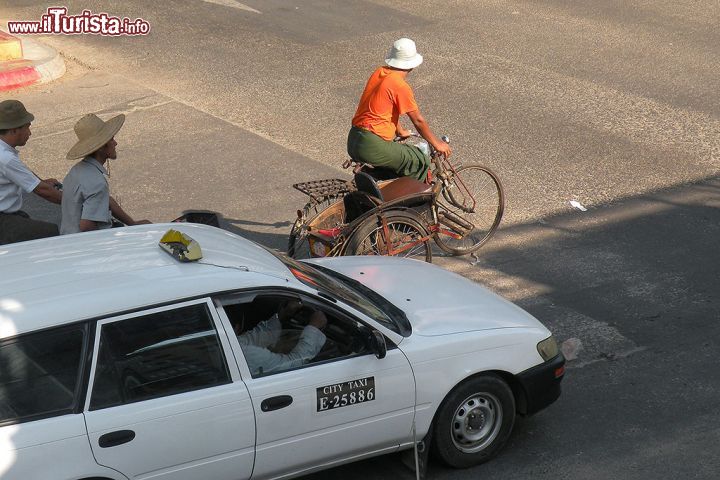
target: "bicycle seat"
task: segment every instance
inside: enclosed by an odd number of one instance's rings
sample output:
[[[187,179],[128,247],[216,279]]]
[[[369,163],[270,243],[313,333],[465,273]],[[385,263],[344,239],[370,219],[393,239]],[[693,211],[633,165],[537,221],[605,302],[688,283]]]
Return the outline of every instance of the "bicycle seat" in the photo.
[[[425,183],[409,177],[401,177],[379,186],[373,177],[364,172],[358,172],[355,176],[355,182],[358,190],[378,199],[381,202],[388,202],[402,197],[430,192],[432,187]]]
[[[410,195],[416,195],[431,192],[432,186],[410,177],[400,177],[385,184],[380,187],[382,198],[386,202]]]

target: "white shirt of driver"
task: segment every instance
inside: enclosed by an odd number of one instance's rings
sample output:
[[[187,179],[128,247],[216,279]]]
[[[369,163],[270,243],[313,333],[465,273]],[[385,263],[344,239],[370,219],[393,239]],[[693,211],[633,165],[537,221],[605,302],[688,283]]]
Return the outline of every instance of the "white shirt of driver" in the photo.
[[[326,337],[319,329],[310,325],[305,326],[299,339],[292,351],[286,354],[272,352],[266,348],[275,343],[278,339],[282,331],[282,325],[276,313],[269,319],[260,323],[250,331],[243,333],[237,337],[253,377],[264,374],[274,373],[303,365],[316,356],[324,345]]]
[[[39,185],[40,181],[19,158],[19,152],[2,140],[0,140],[0,212],[5,213],[13,213],[21,210],[23,192],[31,192]]]

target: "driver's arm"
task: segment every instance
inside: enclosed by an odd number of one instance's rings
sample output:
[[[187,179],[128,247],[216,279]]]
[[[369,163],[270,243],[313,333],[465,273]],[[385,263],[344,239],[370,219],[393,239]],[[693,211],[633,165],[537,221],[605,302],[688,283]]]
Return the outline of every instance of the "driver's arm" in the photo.
[[[313,359],[318,354],[325,344],[326,338],[325,334],[321,331],[319,327],[313,324],[312,319],[309,324],[305,326],[299,339],[292,351],[287,354],[283,355],[283,367],[287,368],[299,366]]]
[[[278,339],[282,330],[282,326],[277,314],[274,314],[273,316],[257,325],[250,331],[238,335],[238,340],[241,345],[255,345],[261,347],[267,347],[275,343]]]
[[[318,354],[325,344],[326,337],[322,331],[327,324],[327,319],[324,313],[316,310],[311,316],[300,337],[294,348],[288,354],[274,354],[273,362],[274,366],[271,369],[269,365],[265,367],[265,372],[281,369],[283,370],[303,365],[314,358]]]
[[[132,226],[133,225],[147,224],[152,223],[148,220],[135,221],[122,209],[115,199],[111,196],[109,200],[110,208],[112,215],[117,219],[126,225]]]
[[[259,374],[266,374],[286,370],[303,365],[316,356],[325,344],[326,336],[317,328],[309,323],[304,329],[302,334],[296,345],[291,352],[284,354],[272,352],[266,348],[244,342],[238,337],[242,349],[249,367],[253,375]]]
[[[406,113],[420,135],[431,144],[433,148],[447,158],[452,154],[452,150],[449,144],[442,141],[438,140],[431,130],[427,122],[418,109]]]

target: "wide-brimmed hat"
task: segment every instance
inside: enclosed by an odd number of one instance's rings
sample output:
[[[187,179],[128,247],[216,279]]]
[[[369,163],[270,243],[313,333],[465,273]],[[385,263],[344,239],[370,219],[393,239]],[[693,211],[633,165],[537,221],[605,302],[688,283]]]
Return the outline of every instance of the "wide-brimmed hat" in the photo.
[[[34,116],[26,110],[24,105],[19,100],[7,100],[0,102],[0,129],[4,130],[9,129],[18,128],[30,123],[34,120]]]
[[[415,42],[408,38],[402,38],[394,42],[385,60],[386,64],[392,67],[407,70],[412,69],[420,65],[423,61],[423,57],[417,51]]]
[[[71,160],[84,157],[98,150],[111,140],[115,136],[122,126],[125,120],[125,115],[121,114],[112,118],[105,122],[94,114],[87,114],[80,119],[74,126],[74,130],[78,139],[77,143],[71,148],[66,157]]]

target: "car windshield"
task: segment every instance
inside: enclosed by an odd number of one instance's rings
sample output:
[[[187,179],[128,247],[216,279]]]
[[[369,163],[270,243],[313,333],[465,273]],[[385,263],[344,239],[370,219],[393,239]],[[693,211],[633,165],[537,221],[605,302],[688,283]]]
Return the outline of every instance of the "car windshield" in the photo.
[[[287,266],[296,278],[307,285],[318,289],[321,295],[328,295],[334,299],[339,299],[386,327],[404,336],[408,336],[411,331],[411,326],[404,312],[376,292],[357,281],[330,269],[316,264],[312,265],[294,260],[282,255],[271,252]]]

